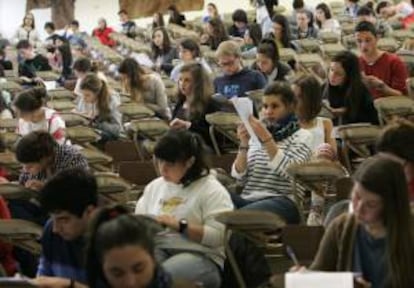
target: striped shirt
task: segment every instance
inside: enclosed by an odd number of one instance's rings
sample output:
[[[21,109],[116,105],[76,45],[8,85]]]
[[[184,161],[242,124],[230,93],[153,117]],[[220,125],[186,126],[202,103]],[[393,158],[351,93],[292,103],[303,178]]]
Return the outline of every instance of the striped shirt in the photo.
[[[247,200],[254,201],[274,196],[285,195],[292,198],[291,180],[290,176],[286,173],[286,168],[293,163],[302,163],[309,160],[312,153],[310,147],[312,140],[312,135],[306,130],[301,129],[291,136],[277,143],[278,150],[274,158],[270,160],[265,148],[260,145],[250,145],[247,155],[247,169],[242,173],[237,173],[234,163],[232,169],[232,176],[241,181],[243,185],[242,197]]]

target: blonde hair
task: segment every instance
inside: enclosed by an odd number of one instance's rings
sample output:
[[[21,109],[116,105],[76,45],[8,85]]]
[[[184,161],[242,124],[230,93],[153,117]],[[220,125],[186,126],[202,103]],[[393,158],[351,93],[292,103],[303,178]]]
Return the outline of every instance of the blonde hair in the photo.
[[[240,58],[241,56],[241,49],[237,42],[230,40],[226,41],[223,41],[218,47],[215,54],[218,59],[218,57],[227,56],[234,56]]]

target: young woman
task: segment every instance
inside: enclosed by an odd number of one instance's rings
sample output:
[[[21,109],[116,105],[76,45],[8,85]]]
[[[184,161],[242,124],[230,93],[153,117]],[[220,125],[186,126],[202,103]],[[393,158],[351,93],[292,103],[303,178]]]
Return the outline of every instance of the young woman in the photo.
[[[168,105],[168,101],[164,85],[160,77],[155,73],[148,73],[140,66],[138,62],[131,58],[127,58],[123,60],[118,69],[121,77],[121,81],[124,92],[130,94],[132,100],[139,103],[143,103],[155,111],[160,118],[169,119],[171,115]]]
[[[212,147],[209,131],[209,125],[205,118],[206,114],[213,113],[220,110],[220,103],[212,98],[214,91],[211,79],[200,63],[191,63],[185,65],[181,68],[179,80],[178,84],[179,88],[178,97],[177,95],[178,101],[172,115],[172,119],[170,126],[174,129],[187,129],[200,135],[203,139],[205,143]]]
[[[204,34],[201,38],[201,44],[204,45],[208,45],[212,50],[216,50],[220,44],[220,43],[224,41],[229,40],[225,26],[221,19],[217,18],[212,18],[207,22],[206,29],[206,34]]]
[[[328,31],[335,32],[339,34],[341,33],[340,29],[340,25],[338,21],[336,19],[332,18],[332,15],[329,6],[325,3],[321,3],[316,6],[315,17],[316,19],[316,23],[318,27],[320,32]]]
[[[73,61],[70,43],[65,37],[61,36],[56,36],[53,42],[54,48],[54,53],[52,54],[54,65],[50,65],[62,75],[59,79],[59,82],[63,84],[64,81],[72,77],[72,67]]]
[[[282,48],[290,48],[291,46],[291,35],[289,25],[289,23],[286,17],[280,14],[276,14],[272,19],[273,25],[273,31],[272,36],[275,40],[279,49]]]
[[[56,111],[45,106],[47,95],[46,89],[37,87],[24,91],[17,95],[16,99],[14,100],[14,104],[19,120],[18,122],[17,133],[23,136],[28,134],[33,131],[44,130],[51,134],[54,139],[60,144],[65,143],[65,121],[60,117]]]
[[[378,123],[377,113],[373,105],[372,98],[368,89],[362,81],[358,57],[351,52],[347,51],[343,51],[334,56],[329,67],[328,79],[323,88],[323,99],[327,99],[329,104],[329,108],[336,117],[334,123],[348,124],[352,123],[367,122],[375,124]]]
[[[90,114],[85,114],[83,115],[91,119],[91,125],[102,132],[101,142],[103,143],[109,140],[113,140],[118,138],[122,130],[122,116],[118,109],[120,102],[119,95],[111,94],[105,81],[101,80],[96,74],[90,73],[85,76],[80,85],[80,87],[85,103],[92,105],[92,110]]]
[[[249,24],[244,36],[244,43],[242,47],[241,45],[242,56],[246,58],[254,58],[257,52],[257,47],[261,41],[262,39],[262,34],[261,27],[260,25],[256,23],[251,23],[253,24]]]
[[[174,235],[181,234],[185,238],[177,238],[177,241],[185,241],[181,249],[171,250],[162,249],[157,258],[164,268],[168,272],[176,279],[182,279],[201,283],[204,287],[219,288],[221,283],[220,268],[223,264],[222,251],[224,238],[224,226],[218,223],[214,218],[217,213],[231,211],[233,207],[228,192],[209,171],[205,158],[202,139],[197,135],[185,130],[171,130],[158,141],[154,150],[155,160],[161,176],[146,186],[143,195],[138,201],[135,212],[139,214],[146,214],[154,216],[159,223],[167,227]],[[205,251],[200,253],[200,249]]]
[[[296,13],[297,29],[295,37],[296,39],[317,38],[318,34],[317,30],[314,26],[313,20],[313,16],[309,11],[303,10],[301,10]]]
[[[100,18],[98,21],[98,27],[93,30],[92,36],[93,36],[99,39],[99,40],[102,44],[110,47],[114,47],[117,43],[109,37],[112,32],[115,32],[112,28],[107,26],[107,22],[104,18]]]
[[[180,26],[185,27],[185,23],[184,23],[186,19],[184,14],[181,14],[176,5],[173,4],[168,7],[169,21],[170,24],[175,24]]]
[[[414,242],[412,216],[410,212],[407,188],[404,178],[403,167],[396,161],[382,157],[375,157],[367,160],[358,168],[354,176],[355,182],[352,192],[352,203],[353,213],[343,215],[334,220],[328,228],[321,242],[318,253],[310,269],[320,271],[350,271],[362,274],[358,282],[364,283],[362,287],[414,287],[414,277],[410,270],[414,263]]]
[[[152,24],[152,29],[155,29],[159,27],[163,27],[165,26],[164,17],[162,13],[160,12],[156,12],[155,14],[154,12]]]
[[[206,23],[210,20],[214,18],[220,18],[220,14],[219,14],[217,6],[213,3],[208,3],[206,7],[206,9],[207,15],[206,15],[202,18],[202,22],[205,23]]]
[[[155,235],[149,224],[151,220],[143,216],[129,215],[128,210],[121,206],[114,206],[112,207],[104,207],[95,214],[89,225],[87,234],[86,269],[88,272],[88,283],[90,288],[104,287],[109,288],[121,288],[125,287],[144,288],[168,288],[173,287],[172,278],[155,260],[155,244],[153,239]]]
[[[232,17],[233,25],[229,28],[228,32],[229,36],[240,38],[243,38],[247,28],[248,24],[247,12],[241,9],[238,9],[233,12]]]
[[[255,65],[252,67],[261,71],[267,79],[268,84],[274,81],[286,81],[289,76],[293,76],[293,72],[291,68],[286,64],[282,63],[279,59],[279,52],[278,47],[276,43],[273,39],[263,39],[258,46],[257,50],[256,61]]]
[[[152,40],[151,44],[152,54],[152,59],[154,62],[156,71],[161,72],[161,71],[169,75],[173,67],[172,61],[177,58],[177,50],[172,46],[167,30],[163,27],[159,27],[154,29],[152,33]]]
[[[213,73],[209,65],[206,61],[202,56],[199,44],[191,38],[184,38],[179,44],[178,49],[179,53],[179,57],[182,62],[176,65],[171,72],[170,78],[175,82],[178,82],[179,78],[180,70],[184,65],[194,61],[201,63],[203,67],[208,74]]]
[[[38,31],[35,28],[35,19],[33,14],[31,13],[27,13],[23,19],[23,23],[22,24],[17,30],[13,38],[14,38],[14,43],[16,44],[21,40],[28,40],[30,44],[34,47],[38,46],[42,43],[41,42]]]
[[[296,100],[296,114],[302,128],[308,130],[313,136],[312,146],[310,147],[314,153],[319,145],[325,143],[330,144],[332,148],[336,151],[336,140],[332,137],[333,125],[332,121],[328,118],[318,117],[322,107],[322,92],[321,87],[318,81],[315,77],[305,75],[300,77],[293,82],[292,88],[294,92]]]
[[[312,138],[310,133],[300,128],[300,124],[294,113],[294,105],[295,101],[293,92],[288,83],[274,82],[265,88],[263,99],[262,120],[257,119],[251,115],[249,122],[255,134],[250,136],[243,124],[239,127],[237,133],[240,140],[239,150],[232,168],[232,176],[243,182],[243,190],[240,195],[232,194],[232,200],[237,208],[252,209],[269,211],[277,214],[284,218],[288,223],[300,223],[299,209],[292,199],[290,178],[286,173],[286,167],[293,163],[301,163],[310,159],[311,155],[310,147]]]

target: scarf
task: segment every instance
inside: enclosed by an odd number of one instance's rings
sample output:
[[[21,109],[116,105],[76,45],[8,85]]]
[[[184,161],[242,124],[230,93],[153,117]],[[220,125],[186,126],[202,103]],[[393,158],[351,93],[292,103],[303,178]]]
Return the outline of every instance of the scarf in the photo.
[[[297,118],[294,114],[290,114],[285,117],[277,121],[271,122],[265,122],[266,126],[268,130],[272,135],[274,140],[277,142],[279,142],[289,137],[299,130],[300,128],[299,122]]]
[[[161,266],[157,266],[155,269],[155,272],[154,277],[152,281],[148,286],[148,288],[171,288],[173,285],[173,283],[171,275],[166,272]]]

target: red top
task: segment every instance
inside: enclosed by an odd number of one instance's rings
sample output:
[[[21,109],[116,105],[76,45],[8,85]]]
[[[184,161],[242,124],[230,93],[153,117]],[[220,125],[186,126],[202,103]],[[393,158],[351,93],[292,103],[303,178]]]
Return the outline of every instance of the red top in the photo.
[[[406,84],[406,80],[408,77],[408,75],[406,67],[399,57],[394,54],[384,52],[382,56],[373,64],[369,65],[364,58],[360,55],[359,59],[361,71],[367,75],[371,75],[375,76],[380,79],[386,84],[392,88],[401,91],[405,96],[407,93]],[[382,95],[382,93],[375,88],[370,88],[370,92],[374,99],[381,97],[388,96],[390,95]]]
[[[412,13],[402,19],[401,21],[404,28],[408,28],[409,25],[413,23],[414,23],[414,13]]]
[[[113,47],[116,44],[114,40],[113,40],[108,36],[113,32],[114,32],[112,28],[108,27],[106,27],[106,28],[102,30],[98,28],[96,28],[93,32],[93,36],[97,37],[100,41],[103,44],[107,46]]]

